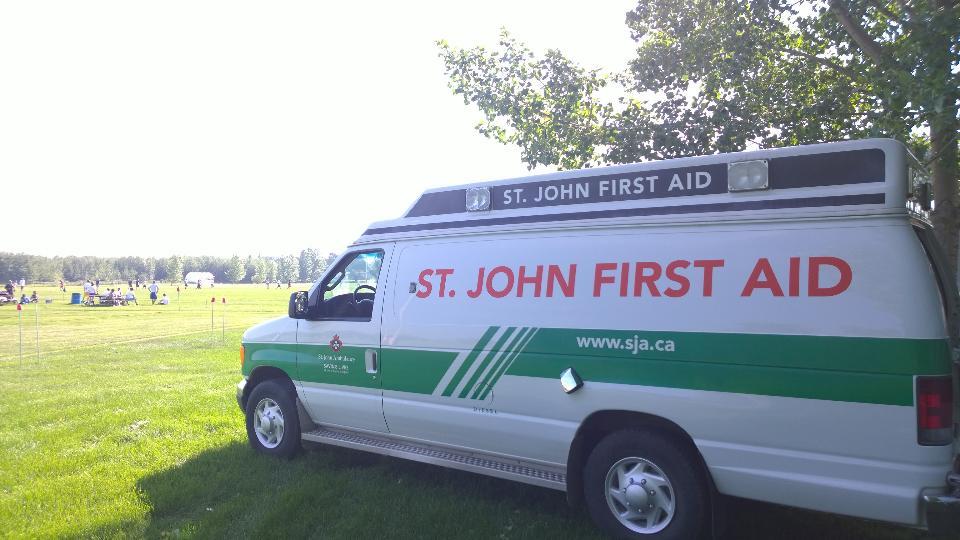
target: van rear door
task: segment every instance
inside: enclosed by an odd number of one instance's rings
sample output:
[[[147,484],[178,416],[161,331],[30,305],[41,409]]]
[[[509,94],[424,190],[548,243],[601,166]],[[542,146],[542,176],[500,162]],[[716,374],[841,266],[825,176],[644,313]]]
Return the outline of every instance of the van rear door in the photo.
[[[945,252],[935,236],[932,228],[928,223],[918,220],[913,220],[913,227],[922,245],[936,276],[953,356],[953,416],[955,423],[960,417],[960,402],[957,398],[960,394],[960,362],[957,357],[960,352],[960,308],[960,298],[955,277],[950,270]],[[960,441],[956,438],[959,430],[955,424],[953,431],[955,453],[960,450]]]

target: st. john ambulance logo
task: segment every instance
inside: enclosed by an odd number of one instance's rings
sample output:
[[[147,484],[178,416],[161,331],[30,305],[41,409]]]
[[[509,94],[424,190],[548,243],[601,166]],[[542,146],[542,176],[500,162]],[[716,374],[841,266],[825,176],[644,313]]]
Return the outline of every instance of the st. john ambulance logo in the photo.
[[[329,343],[329,345],[333,352],[339,352],[344,344],[339,337],[340,336],[335,334],[332,339]]]

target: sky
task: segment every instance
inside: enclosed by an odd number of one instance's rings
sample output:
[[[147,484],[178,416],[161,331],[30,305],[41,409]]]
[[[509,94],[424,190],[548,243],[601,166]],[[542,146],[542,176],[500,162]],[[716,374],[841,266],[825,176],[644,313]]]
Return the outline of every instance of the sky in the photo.
[[[397,217],[427,188],[549,172],[545,167],[529,172],[517,149],[486,139],[474,129],[480,113],[449,90],[434,41],[446,38],[453,46],[495,45],[501,26],[535,49],[557,48],[588,67],[621,70],[635,50],[623,18],[637,0],[593,2],[546,0],[463,2],[266,2],[193,0],[165,2],[0,2],[0,191],[6,210],[0,211],[0,250],[45,255],[151,256],[184,255],[287,255],[308,247],[338,252],[359,237],[369,222]]]

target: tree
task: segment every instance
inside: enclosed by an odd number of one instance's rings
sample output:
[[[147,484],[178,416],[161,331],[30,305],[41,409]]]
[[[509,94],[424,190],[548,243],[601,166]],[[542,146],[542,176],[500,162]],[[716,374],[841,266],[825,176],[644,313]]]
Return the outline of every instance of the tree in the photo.
[[[339,256],[337,253],[330,252],[324,259],[321,266],[320,271],[321,273],[334,264]]]
[[[140,277],[145,281],[154,280],[156,275],[157,269],[157,260],[151,257],[145,260],[144,271],[144,275]]]
[[[320,270],[320,259],[319,254],[316,249],[309,248],[301,251],[299,262],[299,278],[301,282],[312,282],[319,278]]]
[[[288,273],[287,278],[288,282],[298,281],[300,277],[300,268],[299,261],[298,257],[289,254],[286,258],[287,262],[286,264]]]
[[[243,261],[239,256],[235,255],[229,260],[226,271],[226,280],[231,283],[241,283],[246,275],[246,269]]]
[[[249,280],[255,283],[261,283],[267,279],[315,281],[321,275],[326,263],[316,250],[303,250],[299,256],[291,255],[272,260],[249,256],[245,260],[236,255],[230,258],[211,256],[176,256],[156,258],[126,257],[102,257],[84,256],[48,257],[15,253],[0,252],[0,275],[25,279],[29,282],[54,282],[61,278],[68,282],[99,279],[108,281],[138,279],[177,282],[182,281],[184,273],[192,271],[209,271],[213,273],[217,281],[237,283]],[[307,272],[302,271],[301,261],[306,261],[309,267]]]
[[[184,260],[181,256],[174,255],[169,257],[167,265],[167,273],[166,278],[169,282],[174,283],[183,282]]]
[[[262,257],[258,257],[252,260],[252,271],[250,274],[250,283],[262,283],[266,281],[267,277],[267,269],[265,260]]]
[[[277,263],[273,258],[268,258],[264,260],[265,275],[266,279],[270,281],[275,281],[277,278],[278,271],[277,273],[278,267]]]
[[[772,147],[871,136],[894,137],[906,143],[931,166],[935,203],[932,219],[952,264],[956,264],[960,197],[958,193],[958,102],[960,95],[960,8],[957,0],[649,0],[627,13],[626,22],[638,47],[625,72],[611,73],[584,69],[554,49],[539,57],[504,31],[496,50],[456,48],[441,40],[438,44],[452,91],[478,107],[485,117],[476,128],[487,137],[521,147],[522,158],[531,168],[543,164],[570,168],[742,150],[749,146]],[[624,89],[616,100],[603,99],[603,91],[614,83]]]
[[[168,268],[170,260],[171,259],[163,257],[165,258],[159,258],[155,260],[155,264],[153,280],[162,281],[166,279],[168,275]]]
[[[299,277],[300,271],[298,258],[292,255],[289,255],[278,260],[277,277],[278,281],[284,281],[289,282],[296,281]]]
[[[245,268],[245,272],[244,281],[253,282],[253,276],[255,272],[255,268],[254,259],[252,255],[248,255],[244,264]]]

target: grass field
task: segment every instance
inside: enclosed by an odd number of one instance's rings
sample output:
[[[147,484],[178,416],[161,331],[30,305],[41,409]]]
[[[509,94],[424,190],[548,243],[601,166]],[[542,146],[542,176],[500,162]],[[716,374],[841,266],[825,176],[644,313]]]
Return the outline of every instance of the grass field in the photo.
[[[139,307],[87,307],[67,305],[55,288],[38,288],[39,294],[55,299],[55,303],[23,306],[24,359],[20,364],[16,308],[0,305],[0,524],[0,537],[37,537],[472,538],[591,538],[599,536],[584,513],[568,509],[560,492],[384,457],[326,447],[314,448],[290,462],[257,456],[246,443],[243,419],[234,399],[234,386],[239,379],[237,348],[243,327],[286,312],[288,291],[249,286],[223,286],[211,289],[183,291],[177,306],[175,288],[164,287],[175,300],[170,306],[151,306],[142,292]],[[735,499],[731,504],[729,538],[764,539],[921,538],[921,533],[903,528]],[[40,360],[36,360],[35,314],[40,313]],[[224,338],[221,334],[222,297],[227,297]],[[210,322],[210,297],[217,297],[213,331]]]

